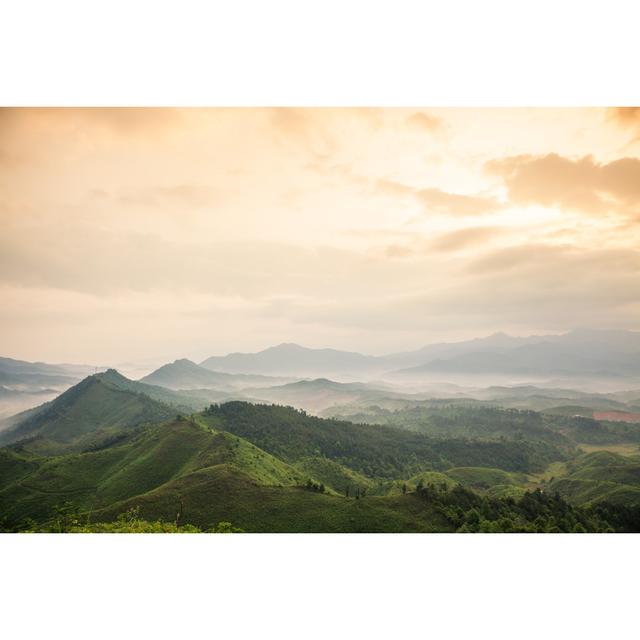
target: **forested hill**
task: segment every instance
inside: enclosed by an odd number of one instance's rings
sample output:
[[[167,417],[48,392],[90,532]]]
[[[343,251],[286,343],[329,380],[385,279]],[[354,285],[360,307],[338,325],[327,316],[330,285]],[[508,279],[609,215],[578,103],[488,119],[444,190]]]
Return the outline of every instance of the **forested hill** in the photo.
[[[286,461],[293,462],[309,456],[325,456],[367,476],[392,478],[431,469],[445,469],[451,467],[496,467],[509,471],[527,472],[541,470],[551,462],[566,459],[566,454],[556,446],[545,442],[525,441],[470,441],[464,438],[432,438],[421,434],[384,426],[374,426],[313,417],[292,408],[273,405],[256,405],[243,402],[230,402],[220,405],[212,405],[202,416],[210,425],[245,438],[261,448]]]

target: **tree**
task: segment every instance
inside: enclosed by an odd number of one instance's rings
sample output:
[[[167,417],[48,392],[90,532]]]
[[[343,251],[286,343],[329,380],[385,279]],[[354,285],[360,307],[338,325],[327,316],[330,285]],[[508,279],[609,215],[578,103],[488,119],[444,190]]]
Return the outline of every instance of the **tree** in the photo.
[[[403,495],[407,493],[407,487],[406,483],[403,483],[402,487],[402,491]]]

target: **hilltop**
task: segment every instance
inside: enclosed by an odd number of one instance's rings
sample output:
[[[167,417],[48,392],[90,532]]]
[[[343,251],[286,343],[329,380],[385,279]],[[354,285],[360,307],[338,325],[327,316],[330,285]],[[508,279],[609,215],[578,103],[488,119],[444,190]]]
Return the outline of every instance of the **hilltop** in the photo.
[[[258,387],[276,385],[287,380],[282,378],[256,375],[223,373],[211,370],[199,365],[187,359],[178,359],[171,363],[166,364],[139,380],[142,383],[156,385],[176,390],[187,390],[209,388],[229,391],[238,390],[251,386]]]
[[[41,441],[63,445],[90,435],[102,429],[130,428],[143,423],[152,423],[164,420],[175,414],[175,409],[164,403],[147,395],[135,384],[114,370],[108,370],[107,372],[91,375],[53,400],[16,418],[13,426],[0,434],[0,442],[5,443],[13,442],[26,438],[36,438]]]

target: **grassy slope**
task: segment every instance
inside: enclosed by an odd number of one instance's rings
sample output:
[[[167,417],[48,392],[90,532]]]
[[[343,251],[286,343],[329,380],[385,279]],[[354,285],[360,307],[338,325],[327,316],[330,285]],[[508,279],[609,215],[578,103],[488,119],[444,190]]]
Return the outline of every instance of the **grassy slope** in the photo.
[[[110,519],[129,507],[140,507],[140,514],[147,519],[173,519],[181,499],[184,505],[184,520],[203,528],[208,528],[221,521],[228,521],[248,532],[401,532],[452,531],[452,527],[443,517],[413,495],[397,497],[368,497],[358,500],[333,495],[310,492],[298,487],[259,486],[251,477],[224,464],[192,473],[146,494],[127,501],[95,515],[95,519],[105,518]]]
[[[109,380],[105,373],[87,378],[61,395],[38,411],[29,415],[11,431],[2,434],[4,443],[36,435],[55,442],[69,442],[102,428],[132,426],[146,422],[150,423],[165,420],[176,413],[174,409],[143,394],[123,389]]]
[[[295,463],[294,467],[300,471],[300,473],[315,481],[323,484],[339,494],[344,494],[348,486],[351,495],[355,495],[355,489],[361,489],[369,490],[375,486],[374,481],[330,459],[321,457],[306,457]]]
[[[496,468],[468,467],[458,467],[447,470],[447,475],[462,485],[477,489],[486,489],[498,485],[517,485],[526,481],[526,478],[521,475],[507,472]]]
[[[12,417],[6,423],[7,429],[0,434],[0,445],[38,436],[38,440],[25,445],[31,453],[58,454],[67,449],[84,450],[117,433],[118,429],[127,428],[145,423],[150,424],[169,419],[179,413],[188,413],[194,410],[201,410],[213,401],[223,399],[227,394],[211,390],[175,391],[130,380],[112,369],[86,378],[50,402]],[[76,443],[74,447],[67,446],[72,442]],[[97,432],[101,432],[100,436],[93,437]]]
[[[150,428],[141,433],[134,441],[100,451],[49,458],[26,458],[7,450],[2,450],[2,487],[0,491],[0,511],[9,523],[17,523],[28,517],[43,522],[55,516],[55,506],[70,500],[81,512],[90,513],[94,522],[113,518],[131,506],[140,506],[142,515],[152,521],[159,518],[173,520],[181,502],[184,506],[184,520],[207,529],[225,519],[248,531],[415,531],[448,530],[451,525],[422,502],[410,496],[382,498],[369,497],[359,500],[311,492],[299,487],[307,480],[305,475],[242,439],[227,433],[213,432],[192,421],[182,420]]]
[[[26,458],[2,449],[3,458],[10,461],[11,465],[3,464],[3,482],[0,491],[0,512],[13,521],[29,516],[38,519],[51,517],[55,505],[70,500],[83,510],[96,509],[144,493],[181,476],[202,468],[223,464],[240,469],[255,481],[264,484],[301,484],[303,479],[297,471],[248,443],[228,434],[211,432],[194,423],[184,420],[148,428],[132,441],[100,451],[47,458]]]
[[[598,451],[582,455],[566,464],[566,476],[555,479],[550,485],[550,490],[557,491],[566,499],[577,504],[586,504],[607,501],[617,504],[640,505],[640,456],[624,456],[606,451]]]

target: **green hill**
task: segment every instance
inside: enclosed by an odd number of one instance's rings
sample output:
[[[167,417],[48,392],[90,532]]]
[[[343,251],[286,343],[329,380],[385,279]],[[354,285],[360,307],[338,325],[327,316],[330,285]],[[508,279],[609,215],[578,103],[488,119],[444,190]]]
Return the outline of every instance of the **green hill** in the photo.
[[[43,524],[55,518],[60,506],[69,503],[85,518],[90,517],[95,522],[114,520],[121,513],[132,507],[140,507],[141,517],[149,520],[174,520],[178,510],[183,508],[185,521],[207,529],[222,521],[230,521],[248,531],[412,531],[453,530],[445,518],[413,499],[375,499],[350,500],[338,496],[309,491],[304,488],[307,476],[242,439],[227,433],[213,432],[190,418],[146,428],[130,442],[94,452],[52,457],[26,457],[5,449],[1,451],[3,472],[0,487],[0,510],[7,526],[17,526],[29,518]]]
[[[371,424],[379,424],[396,427],[439,438],[472,438],[478,440],[494,440],[499,439],[540,441],[569,450],[573,447],[573,443],[545,423],[543,415],[534,411],[514,409],[506,409],[493,406],[484,406],[466,401],[459,403],[447,402],[443,405],[427,402],[393,411],[371,406],[366,413],[355,414],[353,419]]]
[[[27,457],[6,449],[0,450],[2,465],[0,497],[0,511],[13,521],[25,517],[40,519],[51,517],[54,506],[69,499],[82,510],[95,510],[150,491],[166,483],[204,468],[225,465],[240,472],[252,481],[261,485],[302,485],[306,478],[293,468],[267,454],[246,441],[226,433],[215,433],[191,420],[182,419],[140,430],[130,441],[95,452],[77,453],[53,457]]]
[[[459,467],[446,470],[447,476],[464,486],[470,487],[475,489],[484,490],[495,486],[512,485],[522,484],[526,479],[520,475],[507,472],[500,469],[492,468],[468,467]]]
[[[602,502],[607,502],[623,505],[640,505],[640,459],[636,456],[628,457],[605,451],[598,451],[591,453],[585,454],[567,463],[567,475],[552,482],[549,487],[551,491],[556,491],[566,499],[578,504],[594,504]]]
[[[174,391],[158,386],[132,381],[112,369],[105,372],[89,376],[50,402],[12,417],[7,421],[5,430],[0,433],[0,446],[22,440],[25,447],[35,453],[59,453],[73,449],[78,451],[104,446],[114,439],[122,439],[130,429],[142,424],[150,424],[165,420],[179,413],[188,413],[204,409],[212,400],[225,399],[230,395],[212,390]],[[32,439],[28,443],[23,439]]]
[[[175,409],[131,387],[128,380],[113,370],[90,376],[48,403],[28,412],[23,420],[17,420],[13,427],[0,434],[0,441],[4,444],[35,436],[48,442],[67,444],[75,440],[79,440],[99,430],[109,428],[128,427],[165,420],[176,413]]]
[[[357,491],[363,491],[371,490],[375,485],[374,481],[330,459],[321,457],[305,457],[293,465],[303,474],[316,481],[322,483],[335,492],[343,495],[349,492],[350,495],[355,496]]]
[[[430,438],[421,434],[384,426],[374,426],[314,417],[288,407],[257,405],[240,402],[229,402],[218,406],[214,405],[202,414],[202,418],[213,427],[231,432],[249,440],[261,448],[292,464],[306,457],[322,456],[333,460],[363,475],[373,478],[386,478],[393,479],[412,476],[422,471],[441,470],[456,466],[476,466],[497,467],[510,471],[526,471],[541,470],[554,460],[564,459],[566,454],[549,443],[524,441],[472,441],[462,438]]]

